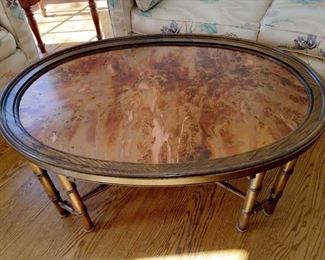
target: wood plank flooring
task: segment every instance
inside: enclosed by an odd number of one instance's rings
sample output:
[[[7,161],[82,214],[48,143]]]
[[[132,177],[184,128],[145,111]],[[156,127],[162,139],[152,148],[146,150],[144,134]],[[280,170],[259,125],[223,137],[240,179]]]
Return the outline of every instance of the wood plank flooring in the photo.
[[[0,259],[180,259],[325,259],[325,134],[316,145],[299,159],[296,171],[289,182],[284,195],[274,215],[267,218],[261,213],[251,219],[250,231],[243,234],[237,232],[234,227],[238,217],[242,201],[238,198],[213,184],[171,188],[139,188],[112,186],[104,192],[86,201],[91,216],[96,224],[96,230],[92,233],[84,233],[77,218],[73,216],[61,218],[42,190],[37,180],[23,163],[24,161],[1,140],[0,159],[1,163],[0,188]],[[272,171],[266,178],[262,195],[269,189],[276,172]],[[82,195],[93,188],[94,184],[78,182]],[[235,182],[244,189],[246,180]]]

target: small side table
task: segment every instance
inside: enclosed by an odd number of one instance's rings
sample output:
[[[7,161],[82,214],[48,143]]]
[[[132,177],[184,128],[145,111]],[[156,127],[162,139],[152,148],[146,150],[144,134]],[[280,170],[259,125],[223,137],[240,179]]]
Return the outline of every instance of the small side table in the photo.
[[[46,53],[45,45],[42,40],[41,37],[37,23],[34,17],[33,11],[31,9],[32,6],[38,3],[40,4],[40,7],[42,11],[43,16],[46,16],[44,5],[44,0],[19,0],[19,2],[21,6],[24,10],[28,20],[28,22],[33,33],[37,41],[39,49],[40,49],[42,53]],[[90,9],[93,22],[95,26],[96,32],[96,36],[98,40],[102,40],[102,35],[100,27],[99,19],[97,11],[96,4],[95,0],[88,0],[88,5]]]

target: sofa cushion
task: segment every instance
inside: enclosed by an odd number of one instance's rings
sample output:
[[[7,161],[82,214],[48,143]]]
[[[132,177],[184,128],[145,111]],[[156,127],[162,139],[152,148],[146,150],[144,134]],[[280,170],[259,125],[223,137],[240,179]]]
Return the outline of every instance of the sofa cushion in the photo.
[[[14,38],[12,34],[11,34],[6,30],[2,27],[0,25],[0,61],[4,59],[12,54],[16,51],[16,43]]]
[[[17,49],[17,51],[3,60],[0,60],[0,92],[7,83],[22,70],[22,69],[28,65],[28,61],[27,58],[23,52],[19,49]]]
[[[143,11],[147,11],[160,2],[162,0],[136,0],[137,6],[139,9]]]
[[[150,10],[145,12],[135,7],[132,11],[132,31],[139,34],[166,33],[193,33],[214,34],[235,36],[252,40],[256,40],[260,25],[259,21],[261,20],[270,4],[272,0],[251,0],[249,1],[237,0],[163,0]]]
[[[274,0],[271,6],[262,20],[260,32],[258,37],[258,41],[285,49],[291,52],[295,52],[310,56],[314,56],[318,58],[325,59],[325,0]]]
[[[35,43],[33,37],[30,27],[29,27],[25,17],[24,10],[21,8],[18,0],[0,0],[0,22],[1,26],[5,28],[9,32],[13,35],[18,48],[22,50],[27,58],[31,62],[38,60],[39,58]]]

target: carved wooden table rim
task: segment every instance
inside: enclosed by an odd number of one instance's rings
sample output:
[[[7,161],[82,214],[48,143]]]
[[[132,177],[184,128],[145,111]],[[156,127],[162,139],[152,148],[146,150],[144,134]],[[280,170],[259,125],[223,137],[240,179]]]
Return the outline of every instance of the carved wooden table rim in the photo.
[[[42,40],[37,23],[34,17],[33,11],[31,9],[32,6],[38,3],[41,10],[43,16],[47,16],[45,7],[44,6],[44,1],[46,0],[19,0],[19,2],[21,6],[24,10],[29,24],[32,31],[37,41],[39,49],[40,49],[42,53],[46,53],[45,45]],[[99,19],[96,7],[96,3],[95,0],[88,0],[88,5],[90,9],[93,22],[95,26],[96,32],[96,36],[98,40],[102,40],[102,32],[101,32]]]
[[[154,35],[121,38],[88,43],[55,53],[29,67],[12,81],[2,94],[0,105],[1,116],[0,129],[5,138],[12,146],[29,160],[32,169],[60,214],[66,216],[72,213],[79,216],[86,231],[93,231],[94,225],[82,201],[109,187],[104,184],[117,184],[139,186],[171,186],[213,182],[231,192],[244,200],[237,227],[240,232],[246,231],[250,216],[260,211],[268,215],[272,214],[294,169],[298,156],[307,150],[319,137],[324,129],[325,121],[325,93],[323,81],[311,68],[296,58],[272,48],[253,42],[235,39],[197,35]],[[257,198],[267,170],[282,167],[268,196],[260,202]],[[102,183],[95,189],[81,198],[74,182],[75,178]],[[63,189],[67,192],[70,202],[63,201],[46,170],[57,174]],[[247,192],[242,191],[230,184],[228,180],[247,177],[249,182]]]

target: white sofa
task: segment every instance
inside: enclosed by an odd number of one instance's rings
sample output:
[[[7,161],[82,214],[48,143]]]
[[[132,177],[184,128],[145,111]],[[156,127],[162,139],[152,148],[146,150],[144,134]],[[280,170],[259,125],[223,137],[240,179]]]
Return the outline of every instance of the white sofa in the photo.
[[[222,35],[233,37],[238,37],[256,41],[278,47],[297,56],[309,64],[325,79],[325,0],[201,0],[108,0],[110,15],[114,36],[125,36],[135,34],[180,33],[196,33]]]
[[[39,58],[35,43],[34,42],[33,37],[24,15],[23,11],[19,5],[17,0],[0,0],[0,92],[9,80],[10,80],[25,67]]]

